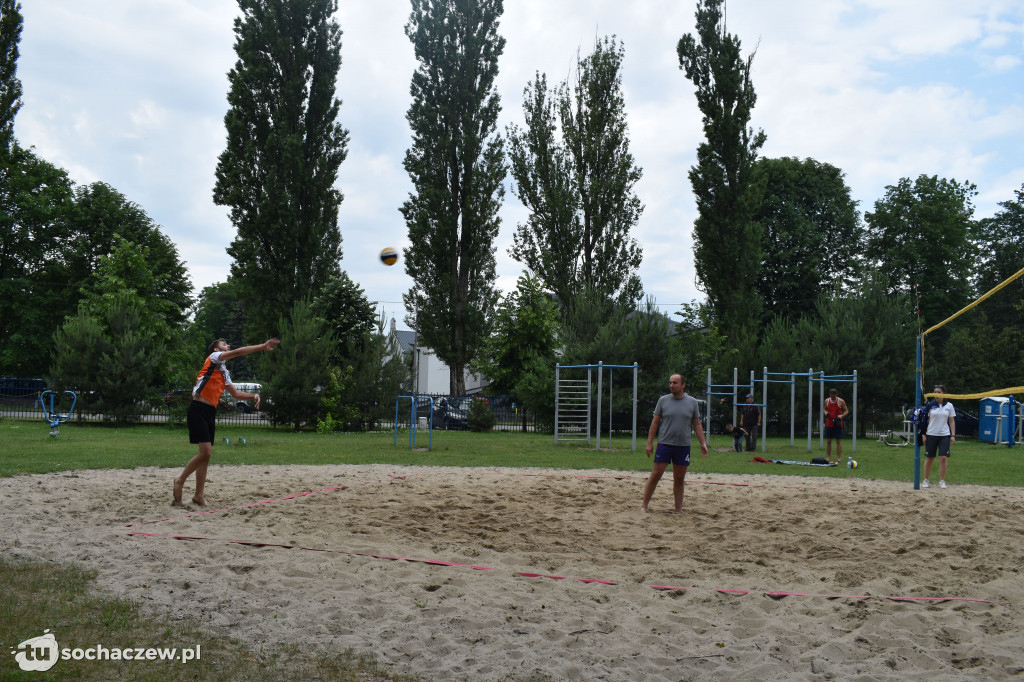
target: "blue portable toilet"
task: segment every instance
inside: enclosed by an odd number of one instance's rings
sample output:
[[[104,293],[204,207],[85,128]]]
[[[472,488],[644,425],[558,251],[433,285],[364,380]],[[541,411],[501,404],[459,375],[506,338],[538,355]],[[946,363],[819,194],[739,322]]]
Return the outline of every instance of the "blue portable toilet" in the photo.
[[[1007,443],[1012,423],[1009,407],[1009,399],[1005,397],[987,397],[980,400],[979,419],[979,441],[990,443]]]

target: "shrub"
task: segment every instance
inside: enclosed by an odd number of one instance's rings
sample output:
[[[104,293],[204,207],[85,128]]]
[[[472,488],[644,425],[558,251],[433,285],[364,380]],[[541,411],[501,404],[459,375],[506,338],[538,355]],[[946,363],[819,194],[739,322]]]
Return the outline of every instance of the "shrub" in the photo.
[[[471,430],[478,432],[488,431],[492,429],[496,421],[496,417],[491,410],[488,401],[484,399],[474,399],[471,404],[467,418],[468,424]]]

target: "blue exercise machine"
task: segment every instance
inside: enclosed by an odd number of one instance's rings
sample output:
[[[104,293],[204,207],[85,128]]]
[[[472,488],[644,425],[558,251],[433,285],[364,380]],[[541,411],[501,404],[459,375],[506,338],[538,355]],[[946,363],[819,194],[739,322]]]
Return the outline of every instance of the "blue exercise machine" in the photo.
[[[77,395],[73,391],[65,390],[62,394],[71,396],[71,403],[66,412],[59,411],[55,406],[55,402],[58,398],[58,392],[51,390],[47,390],[40,393],[39,398],[44,415],[50,426],[50,436],[55,436],[59,435],[59,428],[60,424],[68,421],[73,413],[77,399]]]

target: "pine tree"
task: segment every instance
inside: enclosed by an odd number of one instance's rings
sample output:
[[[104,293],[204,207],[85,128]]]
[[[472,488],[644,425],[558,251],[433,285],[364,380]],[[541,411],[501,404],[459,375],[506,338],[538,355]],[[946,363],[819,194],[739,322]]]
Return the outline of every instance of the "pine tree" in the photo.
[[[18,46],[21,36],[23,24],[21,13],[21,4],[15,0],[0,0],[0,156],[4,156],[8,153],[13,142],[13,126],[15,117],[21,106],[22,86],[16,75],[19,53]]]
[[[494,83],[505,41],[497,34],[498,20],[503,10],[502,0],[412,0],[413,11],[405,32],[412,42],[419,65],[411,80],[412,104],[406,116],[413,131],[413,143],[403,162],[415,189],[401,209],[407,224],[411,245],[405,254],[406,272],[413,278],[413,288],[402,297],[411,315],[406,319],[417,331],[422,344],[430,347],[450,367],[450,393],[465,394],[465,368],[477,357],[486,338],[496,300],[494,243],[500,224],[498,213],[504,194],[503,183],[506,172],[502,142],[495,133],[500,106]]]
[[[337,9],[336,0],[239,0],[242,16],[235,21],[237,63],[229,73],[229,110],[225,117],[227,145],[218,162],[214,202],[228,206],[237,234],[227,252],[233,257],[232,277],[237,280],[250,325],[249,335],[272,335],[277,318],[297,301],[313,296],[338,271],[342,245],[337,215],[343,196],[335,186],[340,165],[347,155],[348,133],[336,122],[341,102],[335,98],[335,83],[340,65],[341,30],[331,17]]]

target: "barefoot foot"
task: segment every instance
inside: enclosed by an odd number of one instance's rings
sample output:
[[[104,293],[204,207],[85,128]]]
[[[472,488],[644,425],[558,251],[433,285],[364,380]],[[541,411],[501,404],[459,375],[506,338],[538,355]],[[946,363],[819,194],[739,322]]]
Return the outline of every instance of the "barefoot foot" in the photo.
[[[173,486],[173,498],[174,502],[180,504],[182,500],[183,481],[179,481],[178,479],[174,479]]]
[[[192,498],[192,502],[200,506],[205,506],[205,498],[203,497],[195,496]]]

